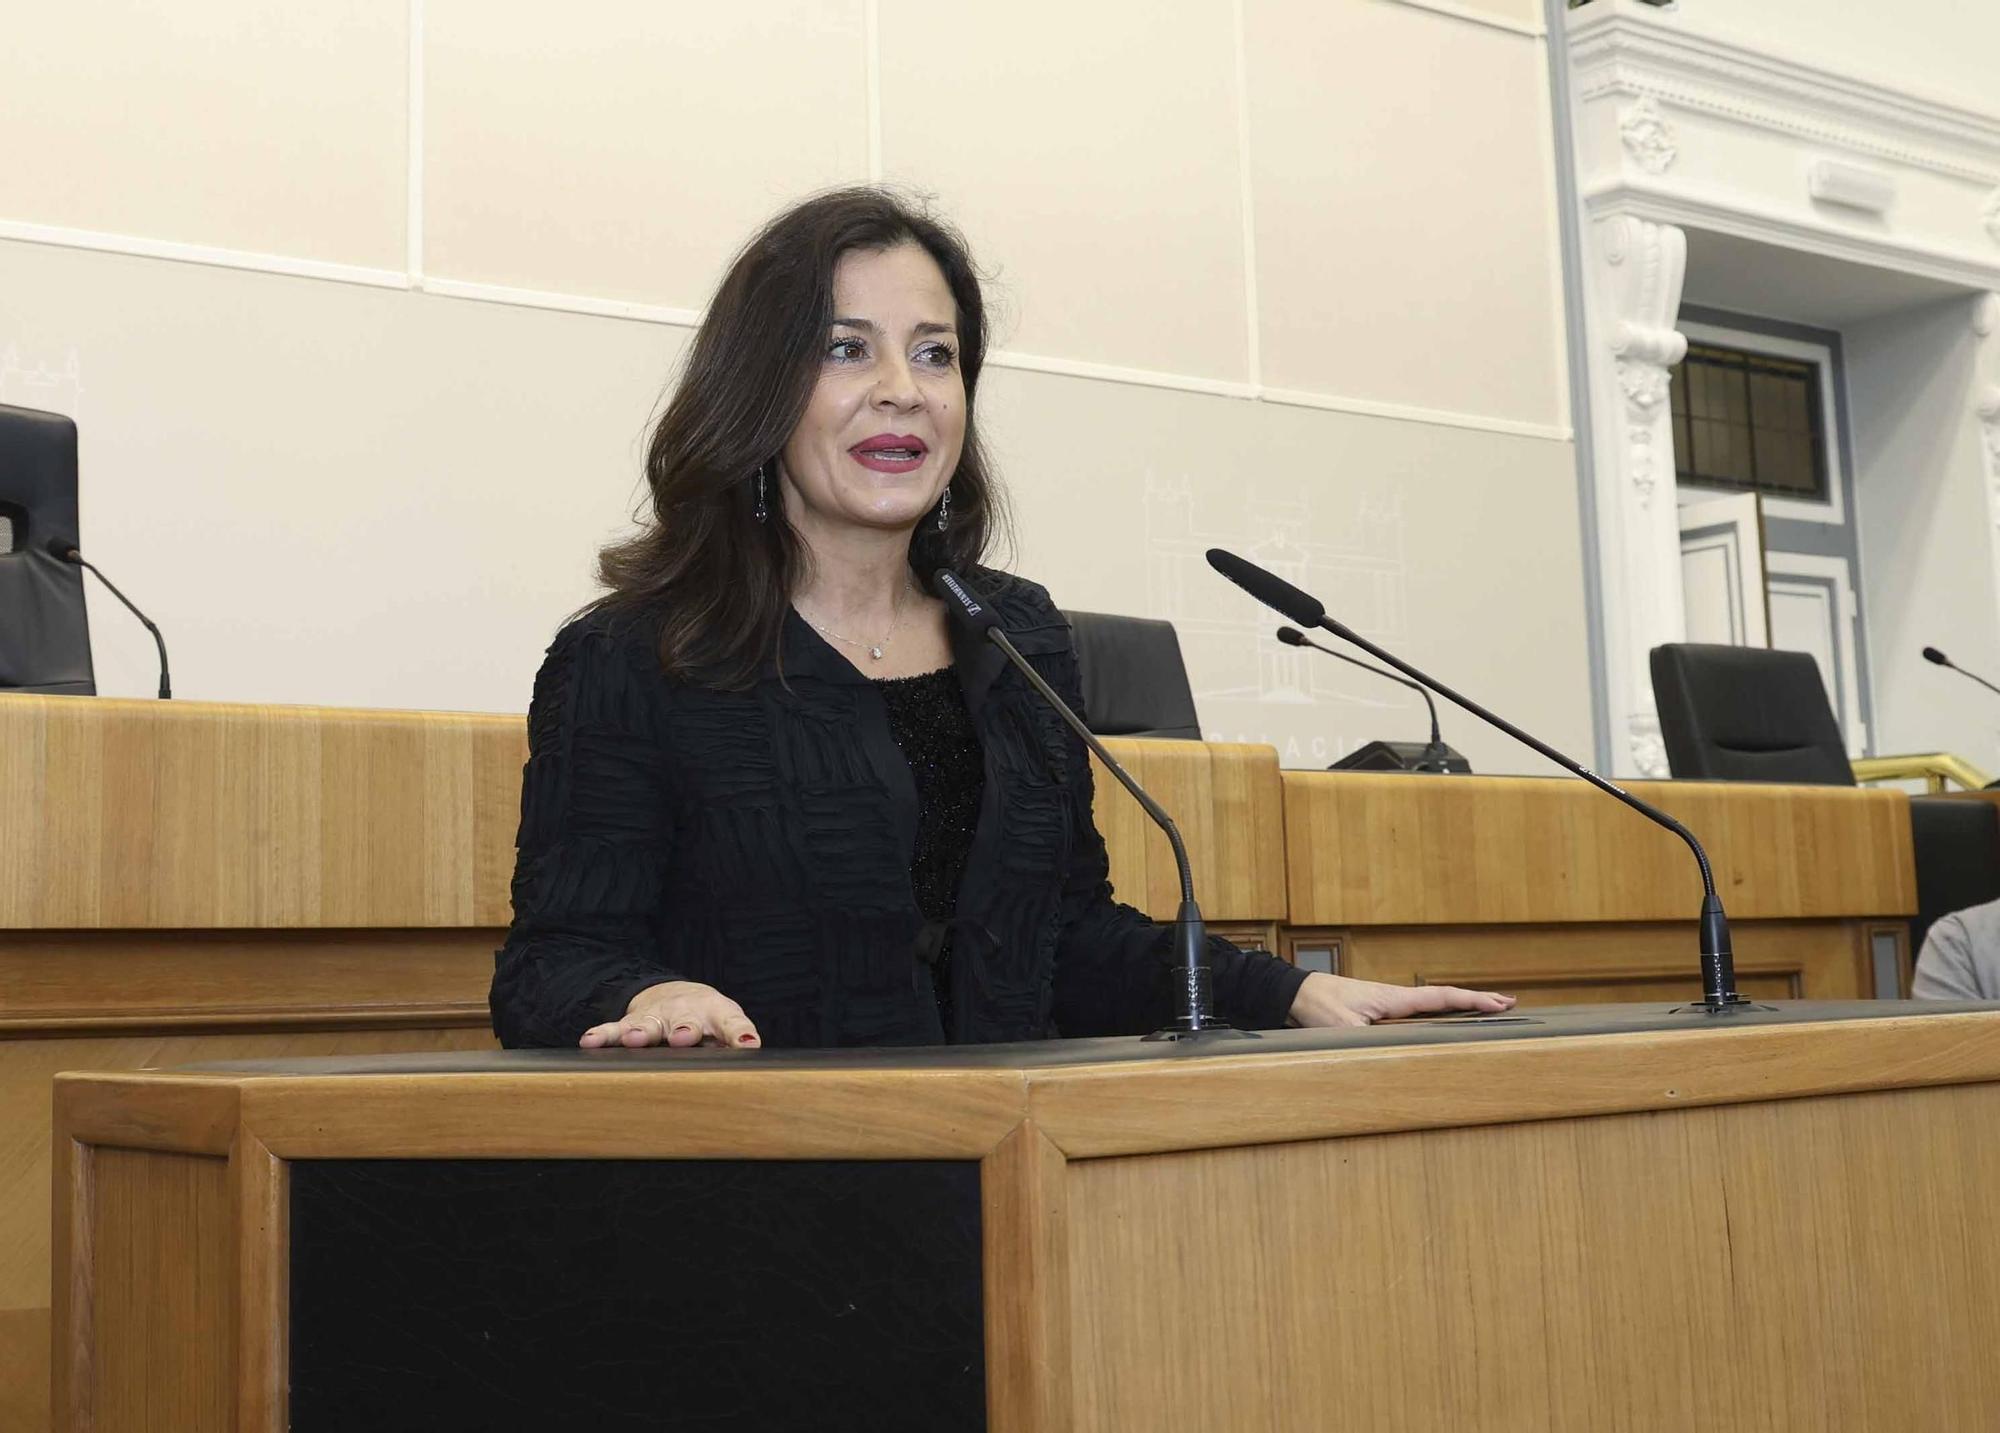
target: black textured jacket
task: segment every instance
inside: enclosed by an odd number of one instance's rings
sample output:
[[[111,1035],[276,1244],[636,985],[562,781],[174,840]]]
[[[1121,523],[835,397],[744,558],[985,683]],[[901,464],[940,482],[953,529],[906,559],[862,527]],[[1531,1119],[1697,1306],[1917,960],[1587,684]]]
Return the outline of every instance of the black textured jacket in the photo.
[[[1105,848],[1092,820],[1092,778],[1084,746],[992,646],[957,637],[956,666],[985,754],[985,792],[951,927],[956,1029],[944,1033],[920,945],[937,937],[918,911],[909,876],[918,809],[914,783],[872,682],[792,614],[783,630],[781,660],[747,693],[720,693],[667,678],[659,668],[650,623],[597,612],[564,627],[551,646],[533,692],[510,935],[497,956],[490,1003],[496,1032],[507,1046],[572,1046],[590,1025],[618,1017],[641,988],[676,977],[708,982],[741,1004],[770,1047],[994,1042],[1149,1031],[1170,1014],[1167,930],[1111,897]],[[1082,706],[1069,625],[1037,584],[986,572],[978,580],[1017,646],[1067,700]],[[1213,941],[1217,1005],[1235,1024],[1280,1027],[1305,975],[1276,959]]]

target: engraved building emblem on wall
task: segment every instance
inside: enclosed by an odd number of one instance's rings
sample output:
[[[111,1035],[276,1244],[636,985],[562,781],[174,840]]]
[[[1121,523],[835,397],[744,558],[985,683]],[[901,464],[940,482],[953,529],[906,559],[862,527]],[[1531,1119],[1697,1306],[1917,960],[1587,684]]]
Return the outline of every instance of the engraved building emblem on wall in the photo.
[[[74,349],[69,350],[59,365],[46,359],[25,360],[15,344],[0,351],[0,403],[64,415],[75,421],[79,416],[81,386],[79,357]]]

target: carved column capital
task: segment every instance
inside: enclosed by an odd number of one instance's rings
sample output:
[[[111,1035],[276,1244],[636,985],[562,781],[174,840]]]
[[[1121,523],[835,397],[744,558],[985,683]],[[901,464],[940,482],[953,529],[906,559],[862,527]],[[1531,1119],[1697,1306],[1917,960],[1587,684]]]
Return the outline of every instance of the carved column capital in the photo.
[[[1976,335],[1983,339],[1990,337],[2000,326],[2000,294],[1988,293],[1981,296],[1976,302],[1973,309],[1972,326]]]
[[[1671,774],[1657,713],[1635,714],[1628,723],[1629,750],[1634,767],[1642,774],[1650,778],[1665,779]]]
[[[1612,215],[1594,224],[1588,297],[1593,428],[1607,675],[1622,730],[1617,761],[1623,774],[1666,776],[1667,767],[1651,690],[1647,654],[1652,647],[1684,636],[1677,518],[1671,492],[1675,468],[1669,414],[1670,368],[1686,356],[1687,340],[1675,327],[1686,263],[1686,238],[1680,230],[1630,215]]]

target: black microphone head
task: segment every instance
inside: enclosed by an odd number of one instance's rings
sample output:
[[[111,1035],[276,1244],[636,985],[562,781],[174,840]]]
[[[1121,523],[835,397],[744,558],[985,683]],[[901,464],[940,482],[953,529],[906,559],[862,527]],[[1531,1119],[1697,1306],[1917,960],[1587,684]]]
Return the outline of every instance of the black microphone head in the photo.
[[[934,574],[935,584],[946,599],[947,606],[953,617],[963,622],[979,637],[1000,628],[1000,622],[987,603],[965,581],[949,568],[940,568]]]
[[[1275,633],[1277,640],[1284,644],[1299,647],[1305,646],[1308,642],[1303,633],[1294,627],[1282,626]]]
[[[1922,650],[1922,655],[1927,661],[1940,666],[1950,667],[1952,664],[1945,654],[1933,646],[1925,646]]]
[[[1324,619],[1325,609],[1323,604],[1289,583],[1260,567],[1223,549],[1208,549],[1206,556],[1211,567],[1256,599],[1304,628],[1318,626]]]
[[[44,549],[59,560],[68,563],[75,563],[81,556],[75,540],[60,536],[55,536],[45,540]]]

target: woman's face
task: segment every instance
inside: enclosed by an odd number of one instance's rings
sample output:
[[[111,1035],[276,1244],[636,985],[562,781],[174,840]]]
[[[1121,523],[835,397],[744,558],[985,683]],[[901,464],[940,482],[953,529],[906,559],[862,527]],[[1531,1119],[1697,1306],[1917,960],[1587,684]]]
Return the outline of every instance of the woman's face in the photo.
[[[780,482],[788,518],[806,537],[848,528],[908,531],[932,507],[956,470],[964,439],[966,399],[959,358],[955,302],[938,264],[918,244],[906,243],[886,250],[850,252],[838,261],[834,274],[835,316],[823,342],[819,375],[806,412],[780,454]]]

